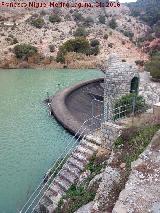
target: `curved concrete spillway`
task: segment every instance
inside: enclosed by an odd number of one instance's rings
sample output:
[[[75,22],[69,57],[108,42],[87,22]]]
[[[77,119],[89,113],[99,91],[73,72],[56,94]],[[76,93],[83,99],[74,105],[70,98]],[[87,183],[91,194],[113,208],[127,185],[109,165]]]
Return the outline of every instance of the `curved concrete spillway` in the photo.
[[[103,84],[104,80],[103,78],[99,78],[97,79],[90,80],[88,81],[82,82],[71,87],[65,89],[59,92],[54,96],[52,97],[51,104],[51,111],[55,117],[62,125],[65,128],[69,131],[74,134],[79,130],[84,121],[92,117],[92,116],[96,116],[102,114],[103,110],[103,102],[102,104],[103,96]],[[94,101],[97,100],[101,100],[101,102],[99,101]]]

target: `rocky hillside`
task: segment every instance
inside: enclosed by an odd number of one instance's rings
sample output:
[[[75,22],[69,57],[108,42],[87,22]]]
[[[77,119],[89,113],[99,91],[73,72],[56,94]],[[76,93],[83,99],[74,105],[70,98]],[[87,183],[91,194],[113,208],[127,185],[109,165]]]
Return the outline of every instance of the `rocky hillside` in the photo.
[[[66,67],[75,68],[86,67],[88,68],[95,67],[103,63],[104,59],[108,56],[110,52],[116,52],[121,56],[123,61],[134,62],[138,60],[147,60],[148,56],[144,53],[136,45],[137,38],[144,37],[150,29],[150,27],[146,25],[141,21],[134,17],[130,16],[130,9],[122,4],[120,7],[114,8],[108,8],[104,10],[99,8],[73,9],[58,8],[50,10],[16,10],[12,9],[12,12],[7,9],[5,10],[1,8],[0,23],[0,55],[1,53],[0,67],[8,68],[27,67]],[[60,46],[70,39],[74,39],[76,37],[84,37],[89,42],[96,39],[100,42],[96,48],[91,46],[92,51],[87,52],[72,50],[66,50],[65,55],[65,62],[60,63],[56,59]],[[16,57],[14,47],[18,44],[29,44],[37,48],[36,54],[30,54],[27,58],[21,57]]]
[[[148,32],[145,37],[141,37],[141,39],[139,39],[139,42],[141,46],[144,46],[144,50],[152,55],[154,53],[160,51],[160,12],[160,7],[159,0],[148,0],[142,1],[144,0],[138,0],[137,2],[128,4],[129,7],[131,11],[131,15],[142,21],[150,26],[150,30]]]

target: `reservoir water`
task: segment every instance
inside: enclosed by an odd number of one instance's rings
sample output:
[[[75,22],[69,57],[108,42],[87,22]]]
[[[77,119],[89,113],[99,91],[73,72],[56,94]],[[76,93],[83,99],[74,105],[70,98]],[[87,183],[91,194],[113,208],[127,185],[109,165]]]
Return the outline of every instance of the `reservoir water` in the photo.
[[[68,70],[1,70],[0,73],[0,213],[14,213],[18,212],[27,200],[27,199],[42,179],[45,173],[65,148],[71,137],[48,113],[48,109],[42,101],[47,97],[47,91],[50,95],[54,95],[59,90],[74,84],[82,80],[92,79],[103,75],[100,71],[94,70]]]

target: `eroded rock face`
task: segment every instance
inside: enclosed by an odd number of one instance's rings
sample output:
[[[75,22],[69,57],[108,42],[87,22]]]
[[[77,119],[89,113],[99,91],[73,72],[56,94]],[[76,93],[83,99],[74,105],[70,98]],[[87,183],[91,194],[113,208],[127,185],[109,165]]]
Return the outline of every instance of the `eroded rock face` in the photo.
[[[88,190],[92,191],[94,189],[95,190],[96,188],[97,190],[102,179],[103,173],[99,173],[101,174],[96,175],[90,182],[88,186]]]
[[[146,102],[149,106],[154,106],[152,105],[156,103],[159,102],[160,98],[160,84],[158,82],[154,82],[150,80],[150,76],[149,73],[145,72],[141,73],[140,74],[140,82],[139,95],[143,95],[144,98]]]
[[[102,177],[102,181],[99,186],[99,188],[96,195],[94,202],[93,209],[92,207],[92,212],[100,213],[105,212],[106,212],[110,209],[111,203],[111,192],[115,186],[116,185],[119,183],[120,179],[120,174],[118,170],[113,168],[109,166],[105,168],[105,170]]]
[[[132,164],[132,171],[129,177],[129,179],[126,185],[124,190],[121,192],[118,200],[112,212],[115,213],[148,213],[146,212],[159,213],[160,211],[160,130],[153,138],[151,143],[145,151],[140,156],[138,160],[133,163]]]

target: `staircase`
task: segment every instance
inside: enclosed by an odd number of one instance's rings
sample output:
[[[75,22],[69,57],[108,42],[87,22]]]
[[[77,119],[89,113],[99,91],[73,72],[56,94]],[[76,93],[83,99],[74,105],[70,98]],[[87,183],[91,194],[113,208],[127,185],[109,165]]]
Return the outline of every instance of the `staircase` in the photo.
[[[50,185],[49,188],[44,194],[42,198],[39,203],[38,209],[34,211],[36,212],[45,213],[54,213],[61,198],[71,186],[73,184],[77,181],[80,175],[84,170],[90,159],[93,155],[98,149],[101,144],[101,139],[92,135],[89,135],[84,138],[86,139],[82,139],[79,144],[74,150],[71,155],[66,162],[63,167],[55,178]]]

